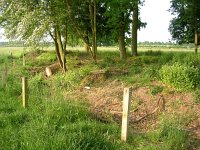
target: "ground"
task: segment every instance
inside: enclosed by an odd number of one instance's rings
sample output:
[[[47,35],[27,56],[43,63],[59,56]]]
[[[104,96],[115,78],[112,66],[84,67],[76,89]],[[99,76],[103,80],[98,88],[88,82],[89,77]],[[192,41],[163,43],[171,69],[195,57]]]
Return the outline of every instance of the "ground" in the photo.
[[[174,89],[160,82],[153,81],[150,86],[137,87],[137,85],[131,85],[132,89],[131,107],[130,114],[130,127],[136,129],[140,132],[147,132],[157,128],[159,125],[159,118],[160,114],[168,116],[175,114],[186,118],[190,118],[186,123],[184,129],[190,132],[192,138],[200,140],[200,105],[194,103],[194,98],[193,94],[189,93],[182,92],[178,92]],[[82,87],[74,92],[66,94],[68,96],[70,95],[77,99],[81,99],[84,100],[90,104],[91,110],[95,117],[104,122],[109,121],[115,121],[120,124],[122,116],[122,104],[124,84],[118,80],[108,80],[103,83],[94,85],[90,87]],[[163,89],[157,93],[153,93],[152,87],[160,87]]]
[[[122,111],[123,91],[125,87],[131,87],[132,91],[129,127],[131,128],[130,132],[141,134],[151,133],[153,131],[160,130],[163,125],[170,125],[169,123],[163,122],[163,120],[176,121],[174,128],[189,133],[189,144],[191,150],[200,149],[200,100],[197,101],[194,91],[179,91],[168,85],[161,82],[157,76],[157,71],[163,65],[170,61],[179,60],[180,62],[185,54],[180,55],[176,54],[161,54],[161,52],[152,53],[152,52],[145,53],[136,58],[130,58],[125,62],[118,59],[115,55],[115,53],[107,53],[107,56],[102,52],[103,59],[97,64],[92,64],[90,60],[82,53],[72,54],[75,56],[67,58],[69,69],[67,73],[63,74],[58,69],[55,56],[52,52],[48,53],[42,53],[37,55],[30,53],[26,56],[30,58],[27,62],[27,73],[37,85],[41,86],[39,90],[43,89],[43,86],[47,88],[48,93],[46,96],[45,100],[52,96],[51,94],[56,94],[54,88],[59,89],[63,92],[65,100],[82,101],[88,103],[89,105],[92,118],[106,124],[111,122],[119,127],[121,126]],[[184,143],[188,139],[180,141],[178,136],[171,136],[168,141],[165,141],[165,136],[151,141],[154,145],[172,142],[173,147],[173,138],[176,137],[176,142]],[[45,76],[45,68],[47,67],[52,68],[52,76],[49,77]],[[137,147],[141,147],[140,143],[144,142],[146,139],[140,141]],[[18,64],[13,62],[13,69]],[[170,132],[166,131],[168,135]],[[167,130],[172,128],[168,127]],[[179,127],[179,121],[181,125]]]

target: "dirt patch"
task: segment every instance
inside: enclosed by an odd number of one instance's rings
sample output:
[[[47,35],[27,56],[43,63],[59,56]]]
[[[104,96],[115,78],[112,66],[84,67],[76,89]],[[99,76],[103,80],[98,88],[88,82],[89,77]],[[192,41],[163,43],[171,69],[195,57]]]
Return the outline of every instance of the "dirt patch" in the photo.
[[[163,112],[167,115],[176,114],[182,116],[192,114],[196,116],[200,116],[200,106],[195,104],[194,103],[194,96],[190,93],[180,93],[175,92],[172,88],[166,87],[161,83],[152,83],[152,86],[156,85],[163,86],[165,90],[153,96],[149,87],[150,86],[144,87],[137,87],[132,85],[133,89],[131,102],[130,119],[130,125],[133,127],[145,132],[155,128],[159,125],[159,114]],[[80,99],[85,99],[90,104],[92,113],[93,113],[94,117],[102,121],[112,121],[112,120],[121,124],[122,108],[123,90],[125,86],[121,82],[117,80],[113,81],[107,79],[104,83],[99,85],[95,87],[95,86],[88,88],[82,88],[81,91],[79,90],[72,94],[75,98]],[[199,117],[194,117],[192,122],[188,122],[186,129],[190,131],[196,135],[194,136],[200,138],[200,121]]]

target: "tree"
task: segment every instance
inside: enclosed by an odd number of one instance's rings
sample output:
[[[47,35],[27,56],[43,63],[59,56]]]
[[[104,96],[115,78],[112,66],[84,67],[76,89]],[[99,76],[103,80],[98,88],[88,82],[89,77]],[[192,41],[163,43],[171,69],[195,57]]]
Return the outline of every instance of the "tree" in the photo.
[[[63,71],[66,72],[66,62],[65,51],[67,39],[67,21],[66,23],[67,18],[65,9],[64,5],[65,1],[55,0],[3,0],[0,6],[0,24],[5,30],[8,38],[22,40],[28,45],[33,45],[35,46],[40,43],[41,39],[50,35],[55,43],[55,48],[58,60]]]
[[[132,36],[131,40],[132,38],[131,45],[131,55],[133,56],[137,56],[137,38],[138,22],[138,10],[139,12],[138,5],[138,0],[133,0],[132,5],[133,12],[132,17],[132,34],[131,38]]]
[[[73,24],[74,29],[75,27],[75,32],[78,36],[75,37],[83,39],[85,46],[86,51],[90,52],[94,61],[96,62],[97,48],[97,35],[96,37],[97,24],[96,20],[97,4],[96,0],[92,0],[80,1],[78,0],[70,1],[71,0],[67,1],[67,12],[70,17],[71,24]],[[91,50],[90,43],[90,36],[88,35],[91,35],[92,43],[92,48]]]
[[[106,4],[107,12],[106,10],[106,15],[108,18],[107,25],[111,30],[112,35],[112,39],[118,41],[120,53],[120,58],[122,59],[126,59],[126,47],[125,49],[127,38],[129,36],[130,36],[130,25],[132,25],[131,38],[131,54],[135,56],[137,55],[137,30],[141,27],[145,27],[147,23],[143,23],[139,17],[139,5],[143,5],[144,1],[145,0],[105,0]],[[130,18],[132,15],[132,19]],[[125,35],[129,35],[126,37]]]
[[[198,34],[200,31],[200,4],[198,0],[172,0],[171,2],[171,6],[170,10],[175,17],[171,20],[169,30],[173,36],[171,37],[179,43],[186,43],[195,42],[195,52],[197,52],[198,44]]]
[[[92,34],[92,48],[94,61],[96,62],[97,48],[97,43],[96,34],[97,26],[96,15],[97,11],[96,13],[97,9],[96,0],[92,0],[89,2],[90,18],[91,22]]]
[[[126,59],[126,55],[125,40],[125,33],[129,31],[129,29],[130,19],[129,19],[131,11],[130,6],[130,0],[106,0],[106,6],[107,10],[106,14],[108,18],[107,26],[110,27],[112,31],[112,35],[114,39],[118,41],[120,54],[120,58],[122,59]]]

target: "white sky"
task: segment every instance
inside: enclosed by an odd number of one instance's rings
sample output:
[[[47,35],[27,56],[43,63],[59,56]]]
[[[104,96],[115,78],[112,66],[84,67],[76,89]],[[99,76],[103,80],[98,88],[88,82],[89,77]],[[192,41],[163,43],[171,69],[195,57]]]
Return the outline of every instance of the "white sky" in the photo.
[[[0,42],[5,41],[7,41],[3,34],[3,29],[0,28]]]
[[[140,15],[143,22],[147,22],[147,24],[146,28],[142,28],[138,33],[138,41],[140,42],[149,41],[153,42],[157,41],[164,42],[168,42],[171,38],[170,34],[168,30],[169,26],[169,23],[172,18],[171,14],[167,11],[170,7],[170,0],[145,0],[145,4],[140,10]]]
[[[170,21],[172,17],[170,14],[171,13],[167,11],[170,7],[170,0],[145,0],[145,4],[140,10],[140,16],[143,22],[147,22],[147,24],[146,28],[142,28],[139,32],[138,30],[138,41],[141,42],[147,41],[154,42],[168,42],[171,38],[170,34],[168,30],[169,25],[169,21]],[[5,37],[2,34],[2,29],[0,29],[0,41],[5,41]]]

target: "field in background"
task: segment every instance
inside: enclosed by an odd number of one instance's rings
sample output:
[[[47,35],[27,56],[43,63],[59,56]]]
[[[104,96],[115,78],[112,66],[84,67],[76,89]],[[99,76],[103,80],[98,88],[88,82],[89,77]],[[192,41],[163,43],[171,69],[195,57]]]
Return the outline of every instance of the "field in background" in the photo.
[[[185,47],[171,46],[147,46],[143,45],[145,46],[138,46],[138,52],[151,51],[155,51],[172,52],[194,52],[194,48],[183,46]],[[27,51],[31,51],[33,50],[32,48],[16,47],[0,47],[0,55],[11,55],[11,52],[13,56],[19,56],[23,53],[24,49],[27,53]],[[98,47],[98,51],[119,51],[118,47],[113,46],[111,47]],[[67,47],[67,50],[72,51],[85,51],[84,47]],[[40,49],[42,50],[47,51],[54,51],[54,47],[44,47]],[[130,52],[130,47],[128,47],[128,52]]]

